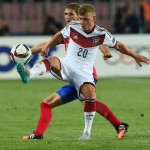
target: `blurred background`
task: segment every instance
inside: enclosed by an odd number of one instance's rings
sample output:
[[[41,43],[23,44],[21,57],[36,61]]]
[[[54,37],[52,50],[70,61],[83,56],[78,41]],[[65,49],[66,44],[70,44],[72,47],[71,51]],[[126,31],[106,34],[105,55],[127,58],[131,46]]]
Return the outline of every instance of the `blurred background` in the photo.
[[[69,3],[75,2],[81,4],[85,3],[89,3],[95,6],[97,13],[97,17],[96,24],[107,29],[109,31],[114,35],[116,39],[122,42],[139,53],[144,55],[150,58],[150,4],[150,0],[84,0],[20,0],[0,0],[0,66],[0,79],[15,78],[19,79],[14,63],[10,60],[9,56],[11,48],[15,45],[19,43],[26,44],[31,47],[47,40],[58,31],[62,29],[65,25],[64,16],[64,6]],[[104,61],[101,53],[98,53],[95,63],[95,66],[100,77],[125,76],[150,76],[148,65],[141,68],[137,65],[133,59],[129,57],[118,52],[112,48],[109,48],[113,56],[110,60]],[[59,45],[51,49],[49,55],[61,56],[61,58],[65,54],[63,45]],[[32,67],[34,63],[43,59],[40,55],[34,55],[28,65]],[[49,78],[49,75],[46,77]]]
[[[150,33],[150,0],[131,0],[133,1],[127,0],[72,0],[74,1],[66,0],[0,0],[0,35],[46,35],[53,34],[62,28],[65,24],[63,17],[63,12],[64,6],[68,3],[72,2],[76,2],[81,4],[84,3],[88,3],[92,4],[96,7],[97,13],[97,20],[96,24],[100,25],[100,26],[104,27],[113,33]]]
[[[94,65],[100,78],[97,84],[97,98],[109,106],[121,121],[126,122],[130,125],[129,132],[125,135],[125,139],[118,142],[116,140],[116,132],[110,124],[96,114],[92,131],[92,140],[85,143],[76,140],[81,135],[84,124],[83,121],[83,107],[76,101],[65,106],[60,107],[53,110],[53,121],[45,135],[44,140],[40,142],[25,142],[21,140],[22,136],[31,133],[35,128],[39,115],[39,105],[43,99],[67,83],[54,79],[50,73],[40,76],[38,80],[34,80],[26,85],[20,81],[20,77],[16,71],[16,67],[9,57],[11,49],[15,44],[25,44],[31,47],[45,41],[49,40],[54,34],[65,26],[64,17],[64,7],[67,3],[76,2],[80,4],[85,3],[93,4],[96,8],[97,14],[97,19],[96,24],[105,28],[112,33],[117,40],[122,42],[137,52],[150,58],[150,0],[0,0],[0,97],[0,150],[40,150],[52,149],[55,150],[61,149],[70,150],[82,150],[97,149],[118,150],[124,150],[128,149],[133,150],[148,150],[150,147],[150,99],[150,87],[150,65],[143,65],[143,67],[139,67],[132,58],[122,54],[112,48],[108,48],[114,57],[106,61],[103,58],[102,53],[98,52]],[[64,45],[60,44],[50,50],[49,55],[61,56],[65,56]],[[37,62],[43,59],[39,54],[34,54],[26,67],[31,67]]]

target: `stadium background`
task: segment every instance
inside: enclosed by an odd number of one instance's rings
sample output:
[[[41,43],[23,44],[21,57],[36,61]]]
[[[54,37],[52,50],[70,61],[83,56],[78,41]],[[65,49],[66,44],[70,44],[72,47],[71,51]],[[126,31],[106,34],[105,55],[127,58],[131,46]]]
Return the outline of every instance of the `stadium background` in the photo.
[[[68,2],[91,3],[96,7],[97,13],[97,24],[107,29],[114,34],[116,38],[135,50],[140,53],[150,57],[150,23],[148,15],[150,10],[148,0],[146,0],[147,4],[143,6],[143,0],[135,0],[131,1],[123,0],[82,0],[78,1],[62,0],[0,0],[0,86],[0,150],[24,149],[43,150],[47,149],[84,150],[99,150],[97,149],[106,150],[125,150],[129,149],[136,150],[148,150],[150,146],[150,130],[149,126],[150,122],[150,103],[149,99],[150,75],[149,66],[145,65],[141,68],[137,66],[135,62],[130,58],[120,54],[110,48],[113,56],[109,61],[103,61],[101,53],[98,53],[95,64],[100,79],[97,85],[97,98],[109,106],[117,116],[123,121],[129,123],[130,127],[128,132],[123,140],[118,141],[116,132],[110,124],[104,119],[98,115],[95,116],[92,131],[92,139],[87,142],[81,142],[76,139],[81,135],[84,124],[83,119],[83,106],[77,101],[64,106],[59,107],[53,110],[53,119],[51,124],[46,133],[43,141],[32,141],[28,142],[20,140],[23,135],[28,134],[34,130],[39,116],[39,104],[45,97],[54,92],[66,83],[54,79],[48,74],[43,77],[42,80],[34,80],[27,85],[22,84],[17,73],[14,65],[9,58],[9,53],[12,46],[18,43],[23,43],[32,46],[41,42],[49,39],[54,32],[65,25],[63,17],[63,8]],[[63,44],[53,48],[50,55],[64,56]],[[37,61],[42,59],[40,55],[34,55],[28,67],[31,67]]]
[[[64,27],[65,25],[63,13],[64,6],[70,1],[63,0],[62,1],[58,0],[5,0],[1,0],[0,10],[0,74],[0,78],[18,78],[15,68],[13,64],[10,60],[8,56],[11,48],[14,44],[23,43],[32,46],[49,39],[51,35],[52,35]],[[117,40],[122,41],[130,47],[142,54],[147,54],[145,55],[150,56],[150,46],[149,42],[150,38],[149,34],[150,30],[150,4],[149,0],[136,0],[132,1],[124,0],[93,0],[83,1],[85,0],[77,1],[71,1],[72,2],[76,2],[83,3],[87,2],[92,4],[96,7],[97,15],[97,19],[96,24],[106,28],[109,31],[114,34]],[[101,53],[99,53],[95,62],[95,66],[98,72],[98,75],[102,77],[119,76],[149,76],[150,74],[147,66],[142,68],[138,67],[132,59],[126,56],[116,52],[114,49],[110,49],[114,57],[107,61],[98,58],[102,57]],[[50,53],[53,55],[62,56],[64,55],[63,51],[64,47],[62,46],[56,46]],[[31,67],[35,61],[42,59],[39,54],[32,59],[29,65]]]
[[[96,8],[97,14],[97,19],[96,23],[114,33],[129,32],[129,33],[134,32],[129,29],[128,29],[130,25],[134,27],[135,32],[143,32],[144,22],[144,17],[147,21],[149,19],[147,14],[150,12],[146,10],[144,13],[141,7],[143,4],[143,0],[135,0],[131,1],[127,0],[72,0],[74,1],[66,0],[0,0],[1,3],[0,8],[0,22],[5,21],[8,23],[9,29],[8,34],[16,35],[39,34],[48,34],[44,32],[44,28],[46,25],[46,20],[48,21],[47,17],[49,16],[49,22],[52,18],[51,22],[55,21],[59,24],[54,24],[59,27],[65,25],[64,19],[61,19],[64,17],[62,11],[63,13],[64,6],[69,2],[86,3],[84,2],[93,4]],[[121,28],[121,24],[126,24],[127,18],[132,18],[132,20],[131,20],[129,19],[128,22],[128,27],[124,25],[124,31],[120,29]],[[137,23],[136,25],[131,21],[133,20],[133,21]],[[119,28],[119,23],[120,23],[120,27]],[[146,8],[148,7],[144,7],[144,9]],[[133,31],[133,27],[132,28]]]

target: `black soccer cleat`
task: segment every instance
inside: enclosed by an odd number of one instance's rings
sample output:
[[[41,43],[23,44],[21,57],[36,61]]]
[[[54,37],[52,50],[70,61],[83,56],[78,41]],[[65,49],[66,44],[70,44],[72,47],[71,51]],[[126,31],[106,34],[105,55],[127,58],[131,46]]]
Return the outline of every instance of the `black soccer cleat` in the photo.
[[[129,125],[126,123],[121,122],[123,123],[116,128],[118,136],[118,139],[121,139],[125,136],[124,135],[128,130]]]
[[[42,140],[43,139],[43,135],[41,134],[37,136],[37,134],[36,136],[34,131],[32,134],[25,136],[23,136],[23,140],[28,140],[32,139],[37,140]]]

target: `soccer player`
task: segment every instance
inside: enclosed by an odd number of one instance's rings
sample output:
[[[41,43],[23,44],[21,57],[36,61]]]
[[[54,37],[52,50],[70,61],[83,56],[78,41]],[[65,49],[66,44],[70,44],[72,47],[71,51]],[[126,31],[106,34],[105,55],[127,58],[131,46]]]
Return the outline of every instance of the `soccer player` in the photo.
[[[35,132],[29,136],[25,136],[24,139],[41,139],[43,134],[45,131],[50,121],[52,114],[51,110],[52,108],[62,104],[67,103],[73,100],[78,98],[76,90],[74,86],[70,84],[65,86],[56,93],[53,94],[46,98],[41,104],[41,115],[37,128]],[[107,120],[111,122],[111,123],[116,129],[118,133],[118,138],[122,138],[123,135],[126,130],[127,130],[128,126],[127,124],[122,124],[115,116],[108,107],[104,104],[96,100],[96,111],[106,118]],[[76,4],[70,4],[66,6],[64,12],[65,10],[65,18],[67,23],[71,21],[72,20],[76,20],[72,17],[77,15],[77,10],[79,6],[76,6]],[[43,43],[40,48],[34,47],[32,48],[32,52],[35,53],[36,53],[38,48],[40,53],[40,49],[47,43]],[[88,134],[88,136],[86,136],[86,139],[89,139],[90,135],[90,131]],[[85,136],[84,136],[80,139],[85,139]],[[45,120],[47,121],[43,122],[44,119],[42,118],[46,118]],[[42,125],[46,123],[44,122],[47,122],[46,125]],[[75,5],[76,7],[76,13],[75,10]],[[44,128],[42,127],[45,126]],[[109,54],[108,52],[107,54]]]

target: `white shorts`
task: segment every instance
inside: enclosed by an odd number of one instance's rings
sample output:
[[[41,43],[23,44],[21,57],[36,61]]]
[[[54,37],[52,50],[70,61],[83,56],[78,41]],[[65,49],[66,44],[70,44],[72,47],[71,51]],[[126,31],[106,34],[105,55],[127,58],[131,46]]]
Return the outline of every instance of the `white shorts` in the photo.
[[[88,82],[89,83],[93,84],[95,87],[95,84],[93,76],[93,67],[90,68],[84,65],[79,61],[70,59],[62,58],[57,58],[60,60],[61,66],[61,77],[56,76],[60,79],[68,82],[69,82],[74,85],[78,93],[79,98],[82,99],[84,98],[80,95],[80,88],[82,84],[83,86],[83,84]],[[57,75],[53,72],[51,73],[55,76]]]

